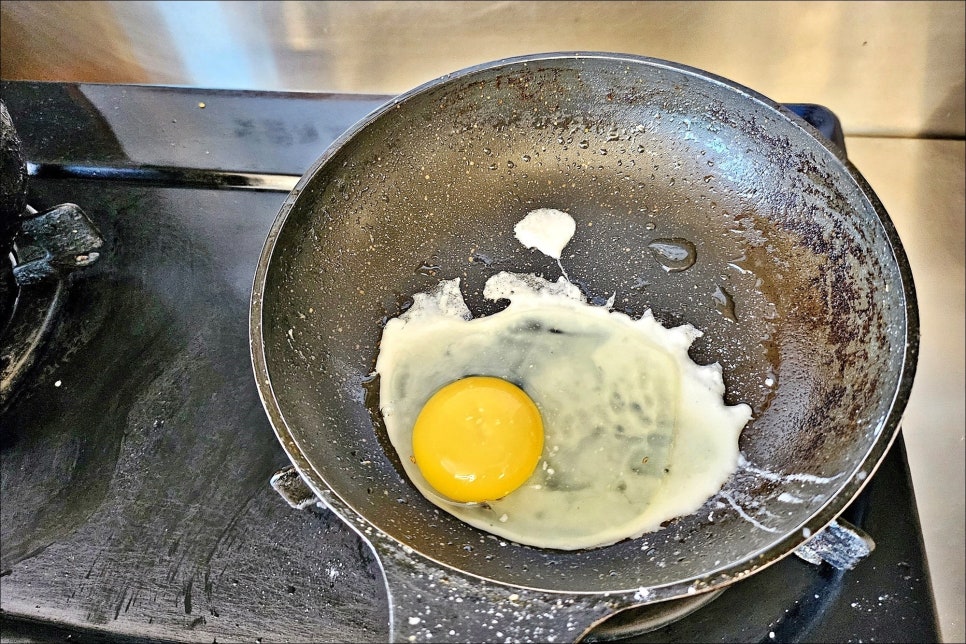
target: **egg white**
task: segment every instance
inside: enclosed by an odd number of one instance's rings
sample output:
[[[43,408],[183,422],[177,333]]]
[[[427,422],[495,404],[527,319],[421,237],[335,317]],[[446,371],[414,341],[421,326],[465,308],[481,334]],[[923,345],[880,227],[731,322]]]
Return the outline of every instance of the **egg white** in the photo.
[[[532,275],[499,273],[488,280],[483,295],[492,300],[509,299],[509,307],[493,315],[473,319],[462,298],[458,280],[441,281],[431,292],[415,294],[413,307],[385,325],[376,366],[380,379],[380,407],[390,439],[410,480],[428,500],[470,525],[525,545],[569,550],[602,546],[658,529],[662,522],[696,511],[720,488],[738,465],[738,436],[752,414],[748,405],[726,406],[723,402],[724,386],[719,365],[698,366],[687,355],[688,348],[700,332],[688,325],[666,330],[648,313],[638,319],[587,303],[577,287],[562,278],[555,284]],[[412,428],[423,405],[441,386],[470,375],[496,376],[520,386],[536,403],[544,421],[544,448],[538,467],[521,487],[502,498],[479,504],[459,504],[443,498],[426,482],[412,458]]]

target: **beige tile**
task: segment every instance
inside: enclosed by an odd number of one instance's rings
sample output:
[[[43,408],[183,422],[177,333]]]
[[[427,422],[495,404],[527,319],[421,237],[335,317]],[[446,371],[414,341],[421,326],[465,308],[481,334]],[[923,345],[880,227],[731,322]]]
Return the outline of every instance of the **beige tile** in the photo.
[[[848,138],[847,143],[850,158],[868,180],[890,214],[909,258],[916,286],[921,320],[921,349],[916,379],[902,424],[944,641],[961,643],[966,637],[964,630],[964,496],[964,388],[964,234],[966,211],[964,196],[966,143],[958,141],[864,138]]]

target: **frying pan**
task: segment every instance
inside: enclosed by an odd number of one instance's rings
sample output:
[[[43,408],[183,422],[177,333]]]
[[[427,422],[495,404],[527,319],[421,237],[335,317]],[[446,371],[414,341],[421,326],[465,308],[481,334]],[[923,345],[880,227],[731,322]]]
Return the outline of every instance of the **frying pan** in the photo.
[[[786,556],[831,522],[863,487],[892,443],[912,384],[918,345],[918,322],[913,283],[897,234],[879,200],[842,152],[784,107],[731,81],[680,64],[627,55],[586,53],[537,55],[492,62],[442,77],[393,99],[336,140],[286,198],[265,244],[254,281],[250,322],[254,371],[267,415],[289,457],[314,494],[373,546],[389,588],[392,638],[399,640],[576,639],[592,624],[625,607],[699,595],[721,588]],[[703,332],[689,352],[696,362],[722,364],[727,404],[748,403],[754,415],[739,439],[743,462],[719,494],[694,514],[676,519],[661,530],[601,548],[571,552],[520,546],[478,531],[432,506],[408,481],[382,427],[373,372],[383,323],[440,280],[458,277],[473,314],[490,315],[505,305],[482,298],[484,280],[501,269],[558,278],[556,262],[517,243],[511,229],[528,211],[541,207],[557,208],[573,215],[579,230],[564,252],[563,267],[592,302],[615,296],[614,308],[638,317],[649,308],[666,327],[689,322]],[[693,245],[696,262],[685,270],[668,270],[654,249],[683,240]]]

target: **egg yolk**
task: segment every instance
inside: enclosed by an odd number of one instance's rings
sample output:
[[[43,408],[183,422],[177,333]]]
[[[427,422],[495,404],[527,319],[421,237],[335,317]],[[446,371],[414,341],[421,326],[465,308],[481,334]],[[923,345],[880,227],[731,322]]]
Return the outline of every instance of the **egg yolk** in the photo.
[[[543,448],[544,434],[540,413],[533,401],[522,389],[504,380],[493,377],[472,376],[450,383],[434,393],[422,409],[416,420],[412,435],[414,459],[426,481],[439,493],[452,500],[460,502],[479,502],[499,499],[521,486],[530,476],[538,463]]]

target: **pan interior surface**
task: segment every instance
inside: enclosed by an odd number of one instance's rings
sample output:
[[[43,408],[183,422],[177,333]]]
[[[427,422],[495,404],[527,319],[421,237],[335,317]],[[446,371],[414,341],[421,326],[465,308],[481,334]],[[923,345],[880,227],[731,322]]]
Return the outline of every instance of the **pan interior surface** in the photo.
[[[283,208],[262,262],[260,338],[270,387],[288,442],[346,505],[393,538],[440,563],[498,582],[555,591],[603,592],[679,584],[691,580],[716,585],[790,550],[842,510],[892,442],[907,387],[908,291],[886,215],[856,172],[798,122],[761,97],[695,70],[636,58],[572,55],[483,66],[415,90],[378,112],[320,160]],[[704,509],[651,533],[604,548],[567,552],[518,546],[472,528],[434,507],[407,481],[378,416],[373,369],[383,323],[440,280],[458,277],[472,313],[486,316],[502,307],[481,297],[485,279],[499,271],[534,273],[555,281],[561,272],[554,261],[517,243],[513,225],[535,208],[555,208],[572,214],[578,227],[561,260],[572,281],[598,303],[615,294],[614,308],[637,318],[648,308],[667,327],[689,322],[704,333],[690,349],[695,362],[722,364],[728,404],[748,403],[754,412],[739,441],[746,462]],[[692,243],[697,261],[684,271],[666,271],[652,247],[668,240]]]

